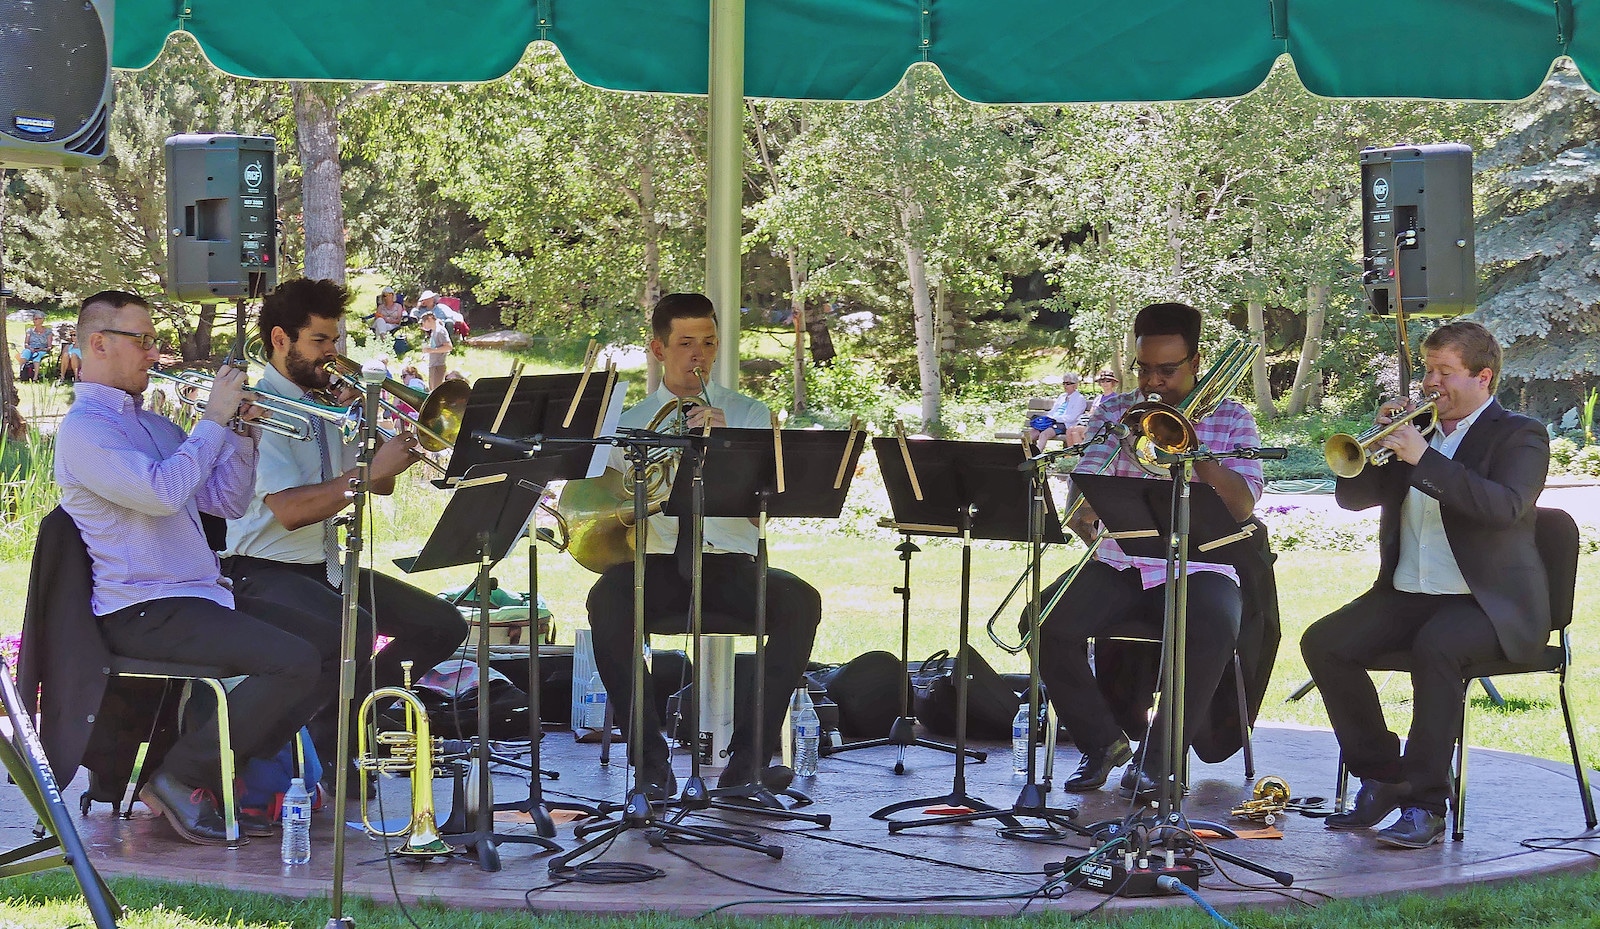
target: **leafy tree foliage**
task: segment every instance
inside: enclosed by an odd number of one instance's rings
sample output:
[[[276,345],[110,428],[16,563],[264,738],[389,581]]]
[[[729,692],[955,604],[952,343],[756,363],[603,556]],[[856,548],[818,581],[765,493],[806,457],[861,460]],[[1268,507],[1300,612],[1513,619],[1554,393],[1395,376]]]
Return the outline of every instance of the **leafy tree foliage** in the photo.
[[[1509,131],[1477,163],[1488,176],[1476,253],[1485,281],[1478,312],[1507,348],[1504,375],[1519,382],[1554,381],[1558,406],[1572,405],[1583,396],[1583,384],[1600,374],[1600,193],[1600,96],[1586,86],[1571,67],[1555,71],[1539,94],[1515,106]]]

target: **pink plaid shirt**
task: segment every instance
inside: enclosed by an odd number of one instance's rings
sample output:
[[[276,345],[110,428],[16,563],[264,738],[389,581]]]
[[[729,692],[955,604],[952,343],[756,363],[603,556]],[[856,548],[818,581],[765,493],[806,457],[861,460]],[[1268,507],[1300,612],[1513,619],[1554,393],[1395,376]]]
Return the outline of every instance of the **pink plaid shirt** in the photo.
[[[1260,439],[1253,415],[1240,403],[1230,399],[1221,402],[1212,414],[1195,423],[1197,436],[1204,447],[1218,451],[1258,446]],[[1125,453],[1119,454],[1120,444],[1113,438],[1087,451],[1075,469],[1075,473],[1095,473],[1160,480],[1149,475]],[[1162,585],[1166,578],[1165,560],[1126,555],[1115,541],[1107,539],[1101,544],[1094,558],[1120,570],[1133,566],[1139,570],[1144,590]],[[1092,436],[1108,423],[1119,422],[1123,414],[1143,397],[1136,392],[1108,396],[1095,412],[1088,427],[1088,434]],[[1261,463],[1254,459],[1224,459],[1219,463],[1245,478],[1254,499],[1259,500],[1264,484]],[[1237,573],[1230,565],[1190,561],[1187,573],[1207,571],[1225,575],[1237,582]],[[1109,468],[1101,470],[1112,454],[1116,456]]]

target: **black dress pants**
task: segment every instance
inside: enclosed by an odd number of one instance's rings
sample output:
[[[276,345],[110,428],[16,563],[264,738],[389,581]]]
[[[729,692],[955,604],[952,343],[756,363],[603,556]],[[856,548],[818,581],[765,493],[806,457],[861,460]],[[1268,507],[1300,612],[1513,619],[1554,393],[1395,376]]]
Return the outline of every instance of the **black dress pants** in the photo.
[[[1041,675],[1058,716],[1083,754],[1103,752],[1124,735],[1087,659],[1087,642],[1113,628],[1129,623],[1144,623],[1155,636],[1161,633],[1165,600],[1165,587],[1143,589],[1138,569],[1119,570],[1094,559],[1085,566],[1063,598],[1041,624],[1039,640]],[[1241,618],[1242,600],[1238,584],[1224,575],[1206,571],[1188,575],[1185,708],[1183,746],[1190,744],[1235,649]],[[1157,734],[1142,745],[1144,771],[1156,778],[1168,773],[1164,737],[1166,719],[1158,712],[1151,731]],[[1047,603],[1059,583],[1059,579],[1041,594]]]
[[[364,568],[360,570],[357,619],[357,683],[350,731],[353,748],[356,730],[354,715],[365,695],[373,688],[403,685],[402,661],[413,661],[413,680],[451,655],[467,636],[468,624],[450,603],[390,576]],[[341,592],[327,582],[325,565],[284,563],[239,556],[224,559],[224,570],[234,581],[236,592],[317,617],[337,639],[342,620],[343,600]],[[331,765],[336,752],[338,716],[331,713],[319,714],[310,727],[317,751]],[[374,631],[392,638],[382,651],[373,657]]]
[[[1356,776],[1392,782],[1409,781],[1412,805],[1443,815],[1451,789],[1451,753],[1461,725],[1466,683],[1461,673],[1467,664],[1506,659],[1490,621],[1472,595],[1432,595],[1400,592],[1390,589],[1370,591],[1309,627],[1301,637],[1301,651],[1320,693],[1349,771]],[[1389,730],[1367,665],[1381,654],[1409,650],[1412,664],[1413,719],[1402,757],[1398,736]]]
[[[127,607],[98,618],[112,653],[127,658],[195,664],[219,668],[229,676],[242,675],[246,678],[228,693],[230,735],[236,759],[269,758],[281,750],[316,711],[337,697],[339,656],[337,632],[314,615],[237,595],[234,610],[207,599],[194,597],[162,598]],[[194,721],[168,751],[160,769],[186,785],[220,791],[214,704],[207,700],[208,716]]]
[[[767,586],[767,639],[763,704],[763,729],[766,751],[758,755],[758,764],[764,764],[780,746],[782,721],[791,695],[802,679],[820,620],[820,595],[809,584],[788,572],[769,568]],[[620,724],[627,725],[632,706],[632,669],[635,654],[633,605],[634,581],[632,561],[606,570],[588,595],[588,617],[593,636],[596,665]],[[719,634],[752,634],[755,629],[757,571],[754,559],[744,555],[708,554],[703,556],[703,632]],[[670,555],[647,555],[645,580],[646,632],[660,634],[681,634],[689,631],[690,584],[680,576],[676,559]],[[667,759],[667,748],[655,706],[651,679],[645,676],[643,756],[648,763]],[[744,754],[753,746],[752,700],[736,697],[731,751]]]

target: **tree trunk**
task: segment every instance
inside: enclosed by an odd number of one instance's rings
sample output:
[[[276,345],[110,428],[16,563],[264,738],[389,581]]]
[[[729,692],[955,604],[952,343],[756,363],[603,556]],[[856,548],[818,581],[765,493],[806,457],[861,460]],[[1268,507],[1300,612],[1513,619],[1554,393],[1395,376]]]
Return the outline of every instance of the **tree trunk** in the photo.
[[[1304,412],[1314,397],[1313,385],[1320,377],[1313,364],[1323,351],[1322,337],[1331,285],[1323,278],[1308,285],[1307,296],[1306,330],[1287,409],[1287,415],[1294,416]]]
[[[1176,300],[1181,296],[1184,273],[1184,266],[1181,233],[1183,222],[1183,216],[1180,203],[1175,192],[1172,200],[1169,204],[1167,219],[1167,233],[1168,245],[1171,256],[1170,276],[1170,294]]]
[[[644,232],[644,277],[643,307],[647,328],[651,312],[662,296],[660,273],[660,225],[654,211],[655,194],[652,164],[653,136],[647,134],[644,140],[645,156],[641,159],[638,198],[641,227]],[[646,384],[646,396],[660,388],[662,373],[660,362],[647,351]],[[737,384],[724,386],[737,390]]]
[[[910,199],[911,192],[907,189],[908,205],[902,209],[902,224],[906,235],[904,248],[908,282],[910,287],[915,325],[919,379],[921,390],[921,410],[922,427],[926,432],[936,429],[940,422],[941,385],[934,309],[930,295],[924,250],[914,243],[911,230],[915,229],[922,215],[921,205]]]
[[[185,334],[180,341],[180,352],[185,363],[211,358],[213,350],[213,333],[219,304],[213,302],[201,303],[197,324],[193,330]]]
[[[807,410],[806,379],[806,302],[801,295],[806,275],[798,248],[791,245],[785,249],[791,283],[791,307],[794,329],[792,364],[792,414],[799,414]]]
[[[1269,420],[1276,419],[1278,412],[1272,400],[1270,382],[1268,377],[1264,328],[1264,302],[1258,299],[1249,299],[1247,303],[1247,312],[1250,341],[1258,348],[1252,366],[1252,375],[1257,411],[1261,418]]]
[[[339,157],[338,124],[335,105],[328,101],[320,88],[306,83],[293,83],[298,153],[303,169],[302,194],[305,243],[304,275],[312,279],[327,279],[342,283],[346,281],[346,251],[344,214],[342,202],[342,167]]]

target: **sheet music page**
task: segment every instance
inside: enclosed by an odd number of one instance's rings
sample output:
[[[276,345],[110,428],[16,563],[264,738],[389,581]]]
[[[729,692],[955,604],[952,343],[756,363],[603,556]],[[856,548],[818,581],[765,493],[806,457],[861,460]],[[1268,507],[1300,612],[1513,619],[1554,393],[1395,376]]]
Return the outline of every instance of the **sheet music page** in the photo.
[[[605,436],[615,436],[624,407],[624,402],[627,391],[627,383],[620,381],[614,385],[600,435]],[[592,478],[600,476],[606,468],[614,449],[609,445],[598,445],[593,450],[586,478]]]

